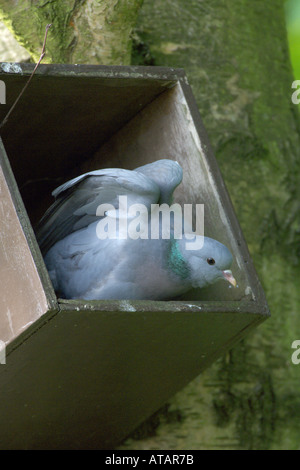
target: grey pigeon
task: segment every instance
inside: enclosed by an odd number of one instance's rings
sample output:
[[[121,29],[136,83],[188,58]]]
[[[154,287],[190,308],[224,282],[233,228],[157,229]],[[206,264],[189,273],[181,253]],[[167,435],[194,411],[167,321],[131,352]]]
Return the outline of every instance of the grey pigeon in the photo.
[[[174,190],[182,182],[182,169],[178,163],[172,160],[164,159],[145,165],[134,170],[116,169],[107,169],[92,171],[81,175],[67,182],[52,192],[55,201],[42,218],[36,230],[38,241],[54,288],[59,296],[70,299],[139,299],[168,300],[179,296],[195,287],[204,287],[221,279],[225,279],[235,286],[236,282],[230,270],[232,256],[227,247],[215,240],[194,234],[192,243],[202,242],[202,249],[187,249],[187,241],[192,242],[186,231],[179,237],[175,237],[174,230],[175,219],[170,218],[170,237],[162,236],[162,219],[159,218],[158,234],[154,236],[151,221],[152,214],[151,208],[171,203]],[[143,216],[136,237],[128,236],[128,222],[133,220],[121,204],[121,196],[126,196],[127,207],[138,203]],[[116,228],[113,237],[108,233],[111,227]],[[148,236],[141,236],[143,228]],[[100,222],[102,230],[99,235]]]

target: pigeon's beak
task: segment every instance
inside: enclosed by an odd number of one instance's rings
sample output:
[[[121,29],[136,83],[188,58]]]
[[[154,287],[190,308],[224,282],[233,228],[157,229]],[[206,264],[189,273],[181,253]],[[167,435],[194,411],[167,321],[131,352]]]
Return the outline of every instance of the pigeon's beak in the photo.
[[[235,278],[233,276],[231,270],[225,270],[224,272],[223,270],[223,275],[226,280],[235,287],[237,286],[237,282]]]

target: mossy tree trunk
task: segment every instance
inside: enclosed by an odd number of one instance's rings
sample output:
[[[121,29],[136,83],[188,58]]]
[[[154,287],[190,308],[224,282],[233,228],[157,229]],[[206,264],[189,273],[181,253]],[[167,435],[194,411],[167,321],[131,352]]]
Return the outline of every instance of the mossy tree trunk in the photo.
[[[184,68],[194,91],[198,105],[258,272],[266,293],[272,317],[249,337],[216,363],[174,398],[164,412],[155,417],[155,423],[160,423],[153,436],[139,440],[128,440],[123,448],[180,449],[240,448],[249,449],[298,449],[300,432],[300,367],[291,362],[293,340],[300,338],[300,288],[300,230],[300,138],[298,109],[291,101],[293,77],[289,58],[283,0],[269,2],[238,0],[145,0],[138,21],[135,43],[134,63],[146,63]]]
[[[131,57],[131,32],[136,20],[137,14],[143,0],[53,0],[49,1],[43,0],[21,0],[17,2],[10,0],[0,0],[0,18],[9,28],[20,42],[31,54],[34,60],[37,61],[41,52],[46,24],[52,23],[52,28],[47,40],[47,54],[43,62],[62,63],[76,63],[129,65]]]
[[[298,109],[291,101],[293,77],[289,58],[284,13],[284,0],[265,1],[253,0],[144,0],[138,19],[134,43],[133,63],[181,67],[185,69],[190,82],[258,272],[266,292],[272,317],[175,397],[165,409],[139,431],[144,434],[141,439],[131,438],[121,448],[134,449],[216,449],[220,448],[269,449],[298,449],[300,432],[300,367],[291,362],[293,340],[300,338],[300,288],[300,223],[299,218],[300,194],[300,131]],[[48,40],[48,58],[53,62],[121,64],[129,63],[131,44],[130,34],[141,4],[141,0],[88,1],[20,1],[16,7],[15,2],[0,0],[2,16],[35,57],[39,55],[46,23],[54,22],[53,34]]]

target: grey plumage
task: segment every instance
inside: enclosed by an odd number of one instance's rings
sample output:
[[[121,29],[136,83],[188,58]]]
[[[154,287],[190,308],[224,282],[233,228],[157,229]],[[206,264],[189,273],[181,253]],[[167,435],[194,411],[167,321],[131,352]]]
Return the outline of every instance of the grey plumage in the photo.
[[[166,300],[177,296],[195,287],[203,287],[222,278],[235,285],[235,281],[229,269],[232,262],[232,256],[227,248],[219,242],[205,237],[203,247],[199,250],[186,250],[186,234],[181,239],[175,239],[171,232],[170,239],[137,238],[123,237],[119,227],[115,238],[98,239],[97,229],[99,221],[105,223],[113,220],[120,222],[123,216],[122,208],[118,206],[119,196],[127,196],[128,207],[132,204],[143,204],[147,210],[146,224],[150,226],[150,215],[151,204],[171,204],[173,192],[182,180],[182,170],[179,164],[171,160],[160,160],[131,171],[120,169],[108,169],[92,171],[71,180],[56,189],[53,193],[55,201],[45,214],[36,230],[37,237],[48,270],[55,289],[60,296],[67,298],[100,299],[157,299]],[[115,207],[117,212],[107,211],[101,216],[97,215],[97,210],[100,204],[110,204]],[[213,264],[208,263],[213,258]]]

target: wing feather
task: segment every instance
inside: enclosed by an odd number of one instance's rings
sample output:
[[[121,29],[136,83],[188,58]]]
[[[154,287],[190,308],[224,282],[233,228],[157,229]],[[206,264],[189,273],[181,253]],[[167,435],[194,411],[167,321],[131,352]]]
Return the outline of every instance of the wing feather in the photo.
[[[36,234],[42,253],[46,254],[55,243],[75,231],[85,227],[94,222],[101,219],[96,214],[99,204],[112,204],[117,211],[119,207],[119,196],[123,195],[127,197],[127,202],[128,206],[135,203],[144,204],[148,209],[159,200],[160,192],[158,185],[147,176],[134,171],[122,169],[105,169],[88,172],[65,183],[53,191],[53,195],[56,199],[44,215],[36,228]]]

